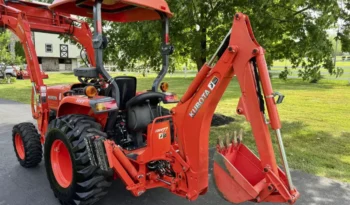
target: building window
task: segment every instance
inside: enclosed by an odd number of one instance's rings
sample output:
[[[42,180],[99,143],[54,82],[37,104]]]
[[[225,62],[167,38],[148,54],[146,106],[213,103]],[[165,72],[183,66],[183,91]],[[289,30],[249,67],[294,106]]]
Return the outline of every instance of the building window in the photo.
[[[46,53],[52,53],[53,52],[52,45],[53,44],[45,44],[45,49]]]
[[[59,64],[72,64],[72,60],[67,58],[60,58],[59,60]]]
[[[60,57],[63,58],[68,58],[69,57],[68,52],[68,45],[66,44],[60,44]]]

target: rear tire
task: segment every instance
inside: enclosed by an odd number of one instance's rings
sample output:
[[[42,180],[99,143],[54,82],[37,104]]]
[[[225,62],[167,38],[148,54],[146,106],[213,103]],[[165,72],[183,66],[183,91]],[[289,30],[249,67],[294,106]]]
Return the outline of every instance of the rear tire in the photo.
[[[54,194],[58,199],[62,205],[86,204],[90,205],[100,200],[103,196],[107,194],[107,190],[110,186],[112,176],[98,167],[91,165],[84,139],[87,137],[96,136],[105,136],[105,133],[101,132],[101,125],[97,123],[94,119],[88,116],[80,115],[68,115],[52,120],[49,126],[49,130],[46,137],[44,156],[47,176]],[[54,152],[57,151],[57,144],[60,144],[59,147],[63,146],[66,158],[62,159],[62,155],[57,155],[61,158],[56,161]],[[60,173],[57,168],[61,164],[63,164],[62,171],[64,177],[63,184],[59,177]],[[57,167],[54,170],[52,166]]]
[[[42,147],[40,139],[40,135],[38,134],[37,130],[33,124],[31,123],[22,123],[15,125],[13,128],[12,134],[13,138],[13,144],[17,159],[22,167],[29,168],[35,167],[41,162],[42,158]]]

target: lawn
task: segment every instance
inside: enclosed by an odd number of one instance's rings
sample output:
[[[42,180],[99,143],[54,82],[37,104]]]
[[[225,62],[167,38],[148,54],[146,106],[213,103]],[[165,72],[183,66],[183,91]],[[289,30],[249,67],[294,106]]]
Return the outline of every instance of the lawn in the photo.
[[[336,81],[322,80],[317,84],[311,84],[295,79],[285,82],[274,78],[273,83],[274,90],[281,92],[286,95],[284,103],[278,106],[282,123],[282,132],[290,165],[292,168],[302,170],[306,172],[343,181],[350,182],[350,87],[347,81]],[[215,111],[235,118],[235,122],[224,126],[211,128],[210,142],[213,146],[216,141],[217,137],[222,136],[227,132],[241,128],[246,131],[244,141],[249,147],[254,148],[254,141],[249,130],[249,125],[244,121],[242,117],[235,115],[235,110],[240,94],[237,82],[233,80]],[[30,102],[30,81],[18,81],[13,84],[0,84],[0,97],[26,103]],[[165,79],[170,85],[170,91],[176,92],[181,96],[193,78],[187,78],[173,77]],[[76,82],[75,78],[70,74],[50,74],[50,79],[44,81],[49,85],[60,83],[67,83]],[[150,88],[152,81],[155,77],[138,77],[138,89],[142,90]],[[275,143],[275,136],[273,140]]]

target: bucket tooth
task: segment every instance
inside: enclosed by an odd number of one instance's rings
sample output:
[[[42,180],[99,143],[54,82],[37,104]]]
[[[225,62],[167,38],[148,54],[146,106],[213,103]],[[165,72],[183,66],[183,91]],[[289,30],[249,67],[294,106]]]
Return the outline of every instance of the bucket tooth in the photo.
[[[243,139],[243,129],[241,128],[239,132],[238,139],[238,144],[242,143]]]
[[[224,144],[225,148],[228,148],[230,145],[230,135],[231,134],[227,133],[224,140]]]
[[[220,150],[224,149],[225,146],[224,145],[222,138],[219,137],[217,140],[217,146]]]
[[[237,140],[237,131],[235,131],[234,130],[233,134],[232,138],[233,136],[232,140],[232,144],[235,145],[236,145],[238,141]]]

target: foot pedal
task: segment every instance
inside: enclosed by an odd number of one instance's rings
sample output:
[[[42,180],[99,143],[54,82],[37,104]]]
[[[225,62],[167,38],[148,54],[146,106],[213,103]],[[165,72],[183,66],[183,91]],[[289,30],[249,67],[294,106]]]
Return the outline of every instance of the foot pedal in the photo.
[[[109,165],[104,145],[105,138],[103,137],[87,137],[83,140],[85,141],[91,165],[100,167],[101,170],[105,171],[109,171]]]

